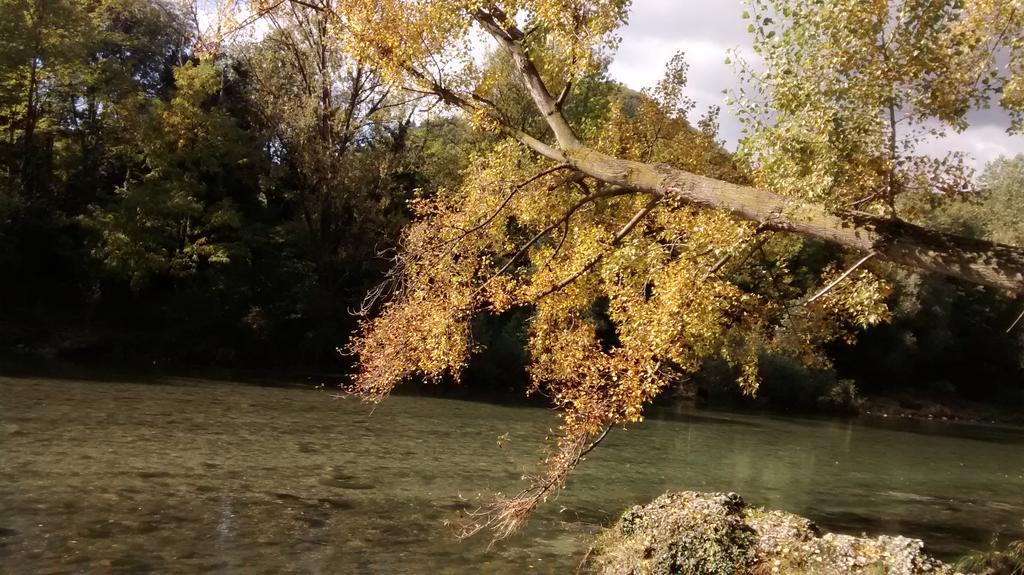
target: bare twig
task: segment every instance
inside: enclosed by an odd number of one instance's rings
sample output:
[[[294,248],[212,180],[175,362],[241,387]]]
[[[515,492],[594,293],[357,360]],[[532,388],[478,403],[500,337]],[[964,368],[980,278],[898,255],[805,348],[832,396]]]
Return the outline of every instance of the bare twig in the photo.
[[[854,201],[848,204],[847,207],[851,208],[855,208],[865,203],[878,197],[880,192],[874,192],[864,197]]]
[[[492,528],[495,532],[493,542],[506,538],[515,532],[524,522],[531,512],[561,486],[570,472],[579,464],[583,457],[603,441],[613,427],[610,422],[602,431],[595,440],[587,444],[587,436],[583,434],[571,438],[571,442],[562,447],[561,462],[555,469],[549,470],[545,475],[532,477],[530,485],[512,497],[501,497],[491,505],[466,513],[475,522],[464,526],[458,534],[459,538],[470,537],[487,528]]]
[[[615,247],[655,208],[661,197],[654,197],[640,210],[636,213],[630,221],[625,224],[613,238],[609,245]],[[537,297],[538,300],[548,296],[564,288],[589,271],[603,259],[604,254],[602,253],[593,258],[579,270],[544,292]]]
[[[558,96],[555,101],[555,105],[557,109],[561,109],[563,105],[571,91],[572,87],[572,80],[567,80],[562,90]]]
[[[565,224],[567,231],[569,221],[574,214],[583,206],[599,199],[628,194],[634,192],[629,188],[613,187],[597,192],[579,201],[575,204],[561,217],[553,223],[546,227],[536,234],[514,254],[504,266],[493,275],[498,276],[506,271],[538,241],[560,225]]]
[[[875,252],[870,252],[828,285],[806,301],[805,301],[803,305],[809,305],[823,296],[833,289],[851,274],[870,259],[875,256]]]

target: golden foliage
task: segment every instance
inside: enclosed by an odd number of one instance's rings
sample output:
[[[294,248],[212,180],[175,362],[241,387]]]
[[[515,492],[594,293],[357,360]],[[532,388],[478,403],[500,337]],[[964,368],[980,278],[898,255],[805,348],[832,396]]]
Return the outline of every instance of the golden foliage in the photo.
[[[525,492],[504,501],[484,520],[504,534],[513,531],[532,509],[556,491],[587,449],[590,441],[613,425],[642,421],[644,407],[669,384],[698,369],[707,358],[722,358],[736,367],[740,384],[750,394],[756,393],[760,351],[790,349],[810,363],[823,363],[820,346],[837,338],[849,339],[854,328],[884,320],[884,289],[871,274],[858,274],[810,306],[799,305],[810,294],[805,288],[778,289],[778,282],[790,282],[785,263],[800,247],[787,240],[770,238],[749,222],[738,222],[723,212],[696,209],[666,200],[647,214],[648,197],[617,191],[603,183],[576,176],[568,167],[541,164],[520,144],[508,140],[472,162],[460,187],[414,202],[419,219],[405,231],[391,299],[377,318],[369,321],[353,346],[361,365],[352,390],[374,401],[383,398],[395,385],[412,376],[434,379],[444,375],[456,378],[474,349],[469,325],[474,314],[522,306],[532,310],[528,328],[529,371],[533,390],[543,392],[562,414],[562,428],[540,474]],[[654,91],[618,98],[601,120],[593,146],[625,158],[663,162],[736,181],[744,180],[743,171],[718,147],[712,127],[696,131],[686,122],[679,89],[686,76],[675,70]],[[623,236],[622,229],[640,213],[647,215]]]
[[[562,485],[567,475],[611,426],[641,421],[646,403],[713,357],[731,365],[743,390],[754,395],[759,383],[758,358],[766,352],[785,352],[814,367],[828,364],[821,347],[834,340],[852,342],[858,330],[888,319],[888,285],[846,254],[709,209],[697,209],[658,194],[647,196],[574,171],[570,164],[551,166],[510,140],[473,159],[460,185],[416,201],[417,221],[406,230],[390,284],[374,293],[370,303],[387,294],[381,315],[367,322],[352,346],[361,363],[352,390],[376,401],[408,377],[456,378],[475,348],[469,323],[476,314],[522,308],[530,310],[527,347],[532,390],[545,393],[562,415],[562,426],[542,471],[524,492],[500,502],[481,522],[506,536]],[[836,212],[855,209],[895,216],[895,196],[910,189],[960,193],[971,189],[970,172],[958,156],[935,160],[915,152],[915,145],[945,129],[963,129],[966,111],[998,92],[1010,113],[1022,113],[1022,0],[875,0],[750,0],[754,49],[766,64],[762,71],[737,63],[750,88],[735,95],[747,128],[739,164],[716,142],[717,110],[710,110],[695,128],[686,120],[695,105],[684,94],[687,68],[681,55],[670,62],[664,80],[640,94],[620,90],[603,109],[593,109],[571,130],[550,87],[567,88],[604,61],[629,6],[624,0],[513,0],[488,4],[458,0],[339,0],[335,11],[350,52],[375,64],[392,80],[409,81],[466,111],[477,127],[512,136],[547,158],[572,158],[571,150],[675,168],[825,204]],[[469,55],[472,36],[481,25],[507,50],[504,69],[479,70]],[[1010,57],[1005,71],[996,66],[1000,49]],[[523,89],[507,89],[510,76],[523,82]]]

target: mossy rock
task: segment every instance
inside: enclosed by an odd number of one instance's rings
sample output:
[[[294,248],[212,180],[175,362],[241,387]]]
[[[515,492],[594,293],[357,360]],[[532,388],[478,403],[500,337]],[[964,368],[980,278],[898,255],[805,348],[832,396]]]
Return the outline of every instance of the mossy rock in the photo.
[[[861,538],[834,534],[821,535],[812,521],[792,514],[748,507],[737,494],[681,492],[663,495],[646,506],[636,506],[626,511],[617,523],[595,542],[585,566],[585,572],[612,575],[732,575],[802,574],[825,575],[954,575],[950,567],[927,556],[922,541],[900,537]]]

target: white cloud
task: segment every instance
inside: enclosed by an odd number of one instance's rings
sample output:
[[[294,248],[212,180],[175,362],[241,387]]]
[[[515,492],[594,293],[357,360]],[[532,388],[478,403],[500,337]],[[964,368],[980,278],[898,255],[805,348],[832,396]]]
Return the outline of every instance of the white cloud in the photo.
[[[973,126],[961,133],[951,133],[942,138],[930,140],[920,146],[919,151],[926,154],[941,157],[952,151],[958,151],[966,153],[971,160],[970,164],[980,172],[987,163],[1001,156],[1010,157],[1024,152],[1024,138],[1007,134],[1005,128],[998,125],[988,124]]]

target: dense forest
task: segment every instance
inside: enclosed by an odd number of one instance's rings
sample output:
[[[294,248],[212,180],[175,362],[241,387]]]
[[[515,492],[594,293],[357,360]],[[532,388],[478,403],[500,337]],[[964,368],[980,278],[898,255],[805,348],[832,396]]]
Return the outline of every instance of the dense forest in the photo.
[[[402,230],[441,189],[460,187],[470,167],[504,144],[500,136],[474,129],[472,119],[443,109],[434,95],[408,90],[380,70],[346,55],[325,12],[294,4],[265,18],[256,37],[210,46],[196,15],[177,5],[148,0],[60,1],[6,0],[0,6],[0,123],[3,129],[0,158],[0,349],[7,360],[25,360],[323,370],[349,370],[352,357],[340,353],[357,325],[365,296],[387,276]],[[889,320],[861,328],[826,347],[826,361],[803,362],[784,351],[762,350],[763,397],[781,407],[846,409],[856,395],[914,389],[938,396],[1020,402],[1024,328],[1009,329],[1021,306],[998,290],[939,275],[881,266],[874,270],[889,282],[884,301]],[[729,156],[716,139],[716,109],[691,126],[685,119],[694,107],[679,92],[685,83],[686,63],[679,59],[663,84],[641,93],[630,90],[607,77],[607,60],[594,64],[578,82],[564,112],[573,124],[594,129],[617,122],[645,122],[652,106],[676,105],[679,120],[667,128],[686,141],[721,178],[747,179],[745,158]],[[970,194],[909,191],[898,198],[901,215],[930,227],[1016,245],[1024,244],[1023,156],[995,161],[976,177]],[[486,360],[472,361],[466,381],[472,387],[526,387],[523,348],[526,314],[514,310],[477,319],[473,329]],[[492,53],[484,64],[493,99],[512,122],[531,132],[540,130],[507,55]],[[805,287],[839,260],[839,249],[816,240],[778,241],[769,263],[786,251],[785,283]],[[734,367],[711,357],[681,388],[696,382],[702,395],[736,395]]]
[[[130,0],[126,2],[4,2],[3,7],[3,234],[3,337],[5,351],[85,360],[140,358],[201,364],[336,367],[336,353],[354,324],[350,311],[387,265],[382,255],[408,216],[406,202],[456,172],[431,174],[424,164],[443,164],[447,144],[472,146],[455,121],[416,126],[400,93],[392,94],[375,73],[340,56],[316,16],[300,13],[279,21],[261,42],[200,62],[196,34],[185,13],[169,3]]]

